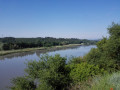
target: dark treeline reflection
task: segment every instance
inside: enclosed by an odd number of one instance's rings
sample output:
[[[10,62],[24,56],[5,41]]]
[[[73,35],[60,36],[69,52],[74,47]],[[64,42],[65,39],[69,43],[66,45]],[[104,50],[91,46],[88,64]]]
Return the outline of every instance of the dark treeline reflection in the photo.
[[[7,55],[1,56],[0,55],[0,60],[9,59],[20,57],[23,57],[28,55],[32,55],[36,52],[24,52],[20,53],[16,53]]]
[[[51,51],[55,51],[62,50],[71,49],[75,49],[76,47],[76,49],[80,47],[78,46],[71,46],[73,47],[69,47],[57,48],[50,48],[46,50],[39,50],[27,52],[17,53],[7,55],[1,56],[0,55],[0,60],[10,59],[20,57],[22,57],[35,54],[36,54],[39,58],[40,54],[44,54]]]

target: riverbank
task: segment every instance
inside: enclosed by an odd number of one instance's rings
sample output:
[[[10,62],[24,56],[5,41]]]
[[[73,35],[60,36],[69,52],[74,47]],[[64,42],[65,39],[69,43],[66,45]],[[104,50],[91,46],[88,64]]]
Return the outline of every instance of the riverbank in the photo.
[[[0,56],[1,56],[14,53],[27,52],[38,50],[47,50],[45,51],[49,50],[48,51],[52,49],[55,50],[64,48],[68,48],[78,46],[82,45],[80,44],[68,44],[70,45],[57,46],[47,47],[33,48],[20,49],[16,50],[10,50],[4,51],[0,51]]]

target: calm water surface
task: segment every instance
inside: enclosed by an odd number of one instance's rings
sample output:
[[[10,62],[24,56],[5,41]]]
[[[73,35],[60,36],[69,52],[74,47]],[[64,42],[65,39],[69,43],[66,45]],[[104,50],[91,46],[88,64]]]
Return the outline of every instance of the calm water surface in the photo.
[[[0,59],[0,90],[9,90],[9,89],[5,87],[13,85],[10,83],[12,78],[14,78],[18,76],[23,76],[25,72],[24,71],[25,67],[26,69],[26,64],[24,63],[26,63],[30,60],[39,60],[39,56],[45,53],[47,53],[44,51],[42,51],[42,52],[38,50],[39,51],[30,52],[20,53],[7,55],[5,56],[1,56]],[[60,54],[62,56],[67,56],[67,58],[72,57],[70,56],[75,56],[75,57],[79,56],[83,56],[90,51],[91,48],[95,48],[96,46],[94,45],[90,45],[92,46],[79,46],[72,48],[60,50],[53,51],[47,52],[50,55]]]

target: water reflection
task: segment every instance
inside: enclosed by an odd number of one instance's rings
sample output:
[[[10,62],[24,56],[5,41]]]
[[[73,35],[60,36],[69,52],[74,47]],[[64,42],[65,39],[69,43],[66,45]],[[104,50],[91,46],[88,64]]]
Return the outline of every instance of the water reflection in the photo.
[[[42,54],[48,53],[52,52],[65,50],[70,49],[76,49],[80,47],[81,46],[75,46],[77,47],[73,47],[61,48],[63,49],[59,48],[50,48],[50,49],[46,51],[47,50],[38,50],[35,52],[38,57]]]
[[[59,48],[51,48],[47,50],[39,50],[27,52],[15,53],[2,56],[0,56],[0,60],[10,59],[20,57],[22,57],[35,54],[39,57],[41,53],[42,54],[48,53],[52,51],[57,51],[69,49],[76,49],[80,47],[78,46],[73,46],[75,47],[71,47]]]
[[[36,52],[21,52],[23,53],[18,53],[10,54],[2,56],[0,56],[0,60],[10,59],[14,58],[23,57],[28,55],[32,55]]]

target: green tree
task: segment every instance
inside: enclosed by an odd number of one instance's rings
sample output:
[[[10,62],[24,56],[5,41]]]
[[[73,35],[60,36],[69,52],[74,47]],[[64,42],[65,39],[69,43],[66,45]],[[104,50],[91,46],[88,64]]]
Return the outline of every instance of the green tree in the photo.
[[[82,62],[82,63],[74,65],[75,64],[70,65],[71,69],[72,68],[70,73],[70,77],[71,77],[74,83],[77,83],[88,79],[89,78],[99,74],[104,73],[104,69],[100,69],[99,66],[91,65],[85,62]]]
[[[14,79],[13,78],[12,83],[15,85],[11,87],[11,90],[35,90],[36,86],[35,84],[34,86],[34,82],[24,77],[18,77]]]
[[[91,49],[91,50],[88,54],[84,56],[84,58],[88,63],[98,65],[101,67],[99,68],[104,68],[106,70],[110,72],[114,71],[119,70],[120,60],[120,25],[118,24],[113,23],[108,29],[108,33],[110,34],[109,38],[104,38],[100,41],[97,43],[97,48],[95,49]]]
[[[2,50],[10,50],[10,45],[8,43],[4,43],[6,44],[3,44],[2,48],[4,49]]]
[[[60,55],[51,56],[45,55],[46,56],[41,56],[40,60],[38,61],[32,61],[28,62],[27,67],[28,68],[24,71],[26,71],[28,75],[27,78],[29,79],[27,80],[24,78],[22,78],[22,81],[18,79],[14,79],[17,80],[13,83],[16,85],[12,88],[17,88],[17,87],[21,89],[22,90],[23,90],[29,87],[33,88],[34,87],[30,85],[28,81],[29,80],[31,80],[35,81],[37,79],[39,82],[39,84],[35,86],[39,86],[35,89],[40,90],[60,90],[64,89],[69,85],[70,81],[69,74],[70,70],[69,67],[66,66],[66,58],[64,57],[60,57]],[[23,86],[23,84],[27,84],[29,86],[25,87]]]

